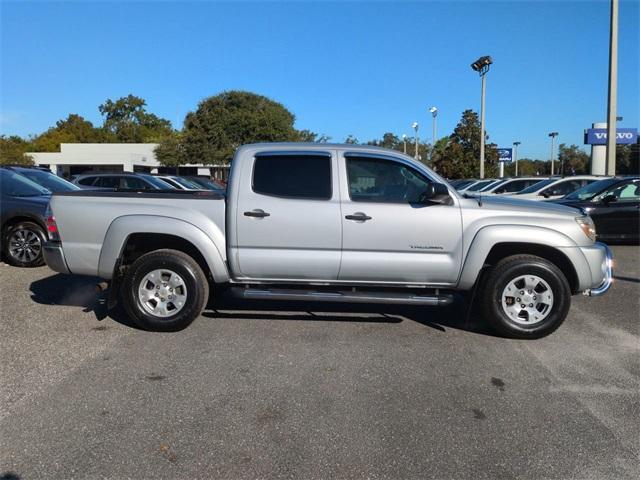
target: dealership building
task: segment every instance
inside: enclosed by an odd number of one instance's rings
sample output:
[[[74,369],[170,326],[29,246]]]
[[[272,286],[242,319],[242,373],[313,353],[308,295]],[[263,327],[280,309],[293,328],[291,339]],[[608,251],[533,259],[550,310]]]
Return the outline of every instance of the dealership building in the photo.
[[[174,168],[161,166],[157,160],[154,151],[158,144],[146,143],[61,143],[60,152],[28,152],[36,165],[47,167],[54,173],[65,178],[88,172],[130,172],[153,173],[176,173]],[[191,175],[208,175],[223,176],[228,166],[206,166],[195,164],[180,166],[180,174]]]

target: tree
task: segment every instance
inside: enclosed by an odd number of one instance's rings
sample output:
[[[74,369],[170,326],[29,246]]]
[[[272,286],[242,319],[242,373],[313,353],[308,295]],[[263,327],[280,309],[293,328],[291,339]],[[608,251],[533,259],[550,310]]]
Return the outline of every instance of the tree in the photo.
[[[353,144],[351,145],[359,144],[359,141],[354,135],[350,134],[345,138],[344,143],[347,144]]]
[[[101,114],[104,118],[103,128],[112,135],[116,142],[129,143],[150,143],[157,142],[172,134],[173,130],[169,121],[146,111],[146,100],[130,94],[126,97],[122,97],[114,101],[108,99],[98,107]]]
[[[295,118],[283,105],[266,97],[245,91],[228,91],[201,101],[196,111],[187,114],[184,125],[184,147],[187,158],[193,162],[209,164],[229,162],[236,148],[243,144],[261,142],[296,141],[300,136],[293,126]]]
[[[572,145],[568,146],[562,142],[559,146],[558,160],[557,165],[554,165],[554,173],[564,173],[564,175],[582,174],[586,174],[589,168],[590,158],[588,154],[580,149],[577,145]]]
[[[440,148],[433,156],[434,166],[440,174],[448,178],[462,178],[477,177],[479,173],[480,143],[481,138],[480,125],[477,113],[471,110],[465,110],[460,121],[449,138],[446,144],[440,143]],[[485,177],[497,176],[498,157],[497,150],[491,143],[485,146]]]
[[[300,130],[296,131],[296,137],[294,141],[299,142],[325,143],[326,143],[332,138],[324,134],[319,134],[314,132],[307,129],[303,129],[305,130]]]
[[[9,164],[32,165],[33,161],[31,157],[24,153],[29,149],[29,142],[18,136],[10,136],[0,135],[0,164]]]
[[[400,152],[404,152],[404,141],[396,135],[390,132],[385,132],[381,140],[372,140],[367,142],[367,145],[371,145],[394,150]],[[429,158],[431,149],[431,145],[423,142],[418,142],[418,150],[419,160],[426,164]],[[411,137],[406,137],[407,155],[415,156],[415,138]]]
[[[175,133],[164,138],[154,150],[155,155],[159,163],[164,166],[177,168],[182,165],[189,163],[185,151],[182,133],[176,131]]]
[[[60,143],[104,143],[113,140],[105,130],[99,128],[95,128],[91,122],[76,114],[70,114],[66,119],[57,121],[55,127],[52,127],[32,140],[32,149],[36,152],[55,152],[60,151]]]
[[[526,158],[518,159],[518,176],[550,175],[550,162],[547,160],[541,160]],[[505,176],[515,176],[515,161],[505,166]],[[566,165],[565,167],[565,174],[566,172]]]
[[[630,145],[617,145],[616,154],[616,170],[618,174],[635,175],[640,175],[640,143]]]

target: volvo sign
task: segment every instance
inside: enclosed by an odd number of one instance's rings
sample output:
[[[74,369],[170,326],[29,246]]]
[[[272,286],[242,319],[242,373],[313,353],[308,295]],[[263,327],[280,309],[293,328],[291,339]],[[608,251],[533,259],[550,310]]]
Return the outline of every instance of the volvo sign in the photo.
[[[592,128],[585,130],[585,134],[584,143],[592,145],[606,145],[607,141],[607,128]],[[618,128],[616,134],[616,144],[635,144],[637,141],[638,133],[636,128]]]

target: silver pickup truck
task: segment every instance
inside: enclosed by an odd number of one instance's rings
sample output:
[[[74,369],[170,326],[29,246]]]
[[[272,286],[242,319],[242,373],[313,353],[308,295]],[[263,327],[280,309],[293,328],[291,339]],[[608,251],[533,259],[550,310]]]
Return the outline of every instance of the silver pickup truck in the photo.
[[[432,170],[405,155],[371,146],[280,143],[247,145],[238,149],[233,160],[227,194],[181,191],[81,191],[56,194],[51,198],[48,225],[50,240],[44,247],[45,260],[54,271],[103,277],[111,282],[111,304],[119,297],[130,317],[147,330],[174,330],[184,328],[200,314],[212,289],[224,289],[246,299],[448,305],[458,292],[474,292],[485,318],[501,335],[534,339],[550,333],[562,323],[568,313],[572,294],[602,295],[612,283],[612,256],[607,246],[595,242],[595,228],[588,215],[571,208],[509,198],[463,197]]]

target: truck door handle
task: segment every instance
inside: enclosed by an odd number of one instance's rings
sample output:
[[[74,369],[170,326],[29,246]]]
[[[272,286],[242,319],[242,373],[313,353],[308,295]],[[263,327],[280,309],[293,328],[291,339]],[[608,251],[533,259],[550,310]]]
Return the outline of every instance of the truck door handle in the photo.
[[[362,221],[362,222],[373,219],[371,218],[373,217],[368,216],[364,213],[360,212],[356,212],[355,214],[351,215],[347,215],[346,214],[345,219],[357,221]]]
[[[261,209],[255,209],[251,211],[246,211],[244,212],[244,216],[261,218],[271,216],[269,215],[271,214],[266,212]]]

